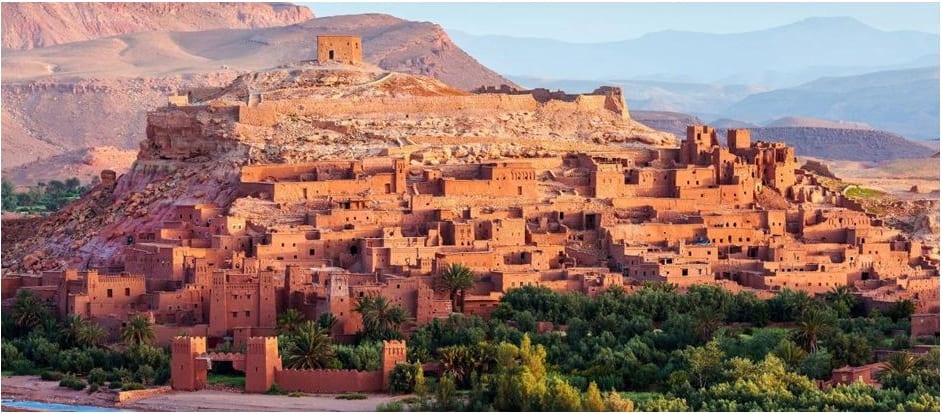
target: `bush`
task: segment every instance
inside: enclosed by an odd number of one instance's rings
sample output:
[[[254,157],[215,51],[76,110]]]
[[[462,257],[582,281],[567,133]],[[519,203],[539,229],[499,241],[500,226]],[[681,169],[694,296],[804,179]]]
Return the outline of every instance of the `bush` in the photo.
[[[156,371],[149,365],[141,365],[138,369],[134,376],[135,381],[144,384],[148,384],[152,383],[156,376]]]
[[[123,387],[123,383],[119,381],[110,381],[108,387],[110,389],[120,389]]]
[[[10,369],[14,375],[31,375],[35,370],[35,366],[31,361],[24,359],[18,359],[9,364]]]
[[[122,390],[123,391],[142,390],[146,388],[143,384],[136,382],[124,382],[121,388]]]
[[[297,391],[293,391],[287,394],[289,397],[293,397],[297,398],[302,397],[308,395],[303,392]]]
[[[417,377],[421,368],[416,364],[405,364],[401,363],[396,365],[389,375],[389,393],[403,393],[405,394],[414,392]]]
[[[352,392],[343,394],[337,396],[336,399],[345,400],[363,400],[368,398],[367,394],[356,392]]]
[[[104,369],[100,368],[94,368],[88,372],[87,379],[88,383],[92,385],[99,385],[104,384],[107,378],[107,374]]]
[[[286,393],[276,384],[272,384],[272,385],[265,393],[265,394],[272,395],[285,395]]]
[[[122,382],[130,381],[132,378],[132,373],[128,369],[124,368],[118,368],[120,369],[115,369],[108,373],[108,381],[121,383]]]
[[[99,389],[99,384],[90,384],[88,389],[86,393],[91,394],[98,391]]]
[[[2,361],[2,365],[7,365],[12,363],[18,360],[24,359],[23,355],[16,346],[9,342],[4,342],[2,345]]]
[[[86,383],[80,379],[73,376],[65,376],[59,383],[59,387],[66,387],[78,391],[82,390],[86,388]]]
[[[73,348],[65,350],[59,353],[55,365],[58,370],[65,372],[82,375],[87,374],[95,365],[93,360],[90,355],[81,350]]]
[[[375,410],[382,412],[399,412],[403,411],[404,406],[401,401],[388,401],[390,402],[378,404]]]
[[[44,381],[60,381],[64,377],[63,373],[56,371],[44,371],[40,374],[40,378]]]

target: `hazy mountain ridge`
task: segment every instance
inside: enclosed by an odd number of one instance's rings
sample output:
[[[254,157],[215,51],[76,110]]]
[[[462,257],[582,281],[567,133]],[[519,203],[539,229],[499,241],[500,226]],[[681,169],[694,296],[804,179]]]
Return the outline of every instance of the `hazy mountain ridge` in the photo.
[[[939,66],[927,68],[879,72],[849,77],[828,77],[791,88],[776,90],[752,95],[733,105],[723,112],[724,117],[753,122],[761,122],[785,116],[800,116],[866,123],[877,129],[892,131],[911,138],[934,139],[939,138]]]
[[[938,56],[939,35],[908,31],[885,32],[866,25],[853,18],[833,18],[810,18],[791,24],[752,32],[717,34],[677,31],[667,31],[647,34],[636,39],[614,42],[578,44],[546,39],[519,38],[503,36],[477,36],[455,31],[451,33],[456,43],[489,67],[507,75],[568,79],[652,79],[706,83],[715,82],[761,84],[778,87],[806,82],[823,76],[857,74],[898,67],[925,66],[927,56]]]

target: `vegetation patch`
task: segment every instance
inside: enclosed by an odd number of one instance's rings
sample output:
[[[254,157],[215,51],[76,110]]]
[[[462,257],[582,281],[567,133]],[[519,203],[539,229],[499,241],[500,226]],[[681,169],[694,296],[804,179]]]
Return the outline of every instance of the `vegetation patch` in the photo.
[[[245,388],[245,375],[209,373],[207,377],[207,383],[213,385],[221,385],[233,388]]]
[[[869,199],[880,198],[886,195],[886,193],[873,189],[862,187],[856,185],[852,185],[847,188],[845,194],[848,198],[857,199]]]
[[[368,398],[368,395],[367,395],[363,393],[356,392],[352,392],[350,393],[346,393],[336,396],[336,399],[345,400],[363,400]]]

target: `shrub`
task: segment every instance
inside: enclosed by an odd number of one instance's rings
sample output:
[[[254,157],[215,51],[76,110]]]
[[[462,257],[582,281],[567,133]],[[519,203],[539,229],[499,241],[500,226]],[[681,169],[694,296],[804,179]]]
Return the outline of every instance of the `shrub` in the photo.
[[[121,388],[122,390],[123,391],[142,390],[146,388],[143,384],[136,382],[124,382]]]
[[[285,395],[286,393],[276,384],[272,384],[272,385],[265,393],[265,394],[272,395]]]
[[[403,411],[404,406],[401,401],[391,401],[377,405],[376,410],[382,412],[398,412]]]
[[[83,375],[88,373],[95,365],[90,355],[81,350],[73,348],[65,350],[58,354],[56,366],[60,371]]]
[[[12,362],[9,366],[14,375],[29,375],[33,373],[35,369],[34,365],[31,361],[24,359],[20,359]]]
[[[343,394],[337,396],[336,399],[345,400],[361,400],[366,399],[369,397],[367,395],[362,393],[356,392],[352,392]]]
[[[289,398],[290,397],[294,397],[296,398],[306,396],[306,394],[302,392],[298,391],[295,391],[288,393]]]
[[[88,383],[92,385],[100,385],[104,383],[107,378],[107,374],[105,370],[101,368],[94,368],[88,372],[87,379]]]
[[[66,387],[78,391],[85,389],[86,383],[80,379],[73,376],[66,376],[61,379],[58,386],[62,387]]]
[[[44,371],[40,374],[40,378],[44,381],[61,381],[64,376],[64,374],[58,371]]]
[[[156,371],[149,365],[141,365],[135,373],[134,378],[138,382],[144,384],[148,384],[152,383],[156,376]]]
[[[90,384],[88,389],[86,393],[91,394],[98,391],[99,389],[99,384]]]
[[[123,387],[123,383],[119,381],[110,381],[108,387],[110,389],[120,389]]]
[[[2,365],[7,365],[12,363],[17,360],[24,359],[23,355],[16,346],[9,342],[4,342],[2,345]]]
[[[396,365],[389,375],[389,393],[411,393],[414,391],[416,383],[416,378],[419,374],[420,368],[418,365],[401,363]]]
[[[132,378],[132,373],[128,369],[124,368],[118,368],[120,369],[115,369],[108,373],[108,381],[122,383],[120,382],[130,381]]]

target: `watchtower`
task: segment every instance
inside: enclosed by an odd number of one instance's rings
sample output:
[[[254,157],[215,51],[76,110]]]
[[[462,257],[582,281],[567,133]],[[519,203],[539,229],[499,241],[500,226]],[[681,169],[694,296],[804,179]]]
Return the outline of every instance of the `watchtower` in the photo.
[[[731,129],[727,131],[727,139],[729,151],[735,153],[739,150],[748,150],[751,144],[750,129]]]
[[[348,64],[358,64],[362,63],[362,56],[361,37],[352,35],[317,35],[317,61],[323,63],[331,61]]]
[[[278,350],[278,342],[276,337],[252,337],[247,340],[245,363],[245,392],[250,393],[263,393],[269,390],[275,382],[275,372],[282,370],[282,362]]]
[[[383,390],[388,389],[389,376],[390,374],[397,364],[404,363],[406,362],[406,342],[403,340],[391,340],[389,341],[383,341],[382,371],[383,381]]]
[[[172,341],[171,360],[171,385],[174,390],[195,391],[203,388],[207,380],[207,366],[197,366],[198,363],[204,360],[196,360],[197,356],[206,353],[206,337],[177,337]]]

